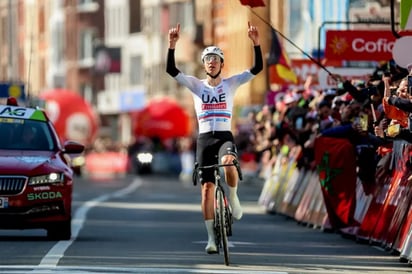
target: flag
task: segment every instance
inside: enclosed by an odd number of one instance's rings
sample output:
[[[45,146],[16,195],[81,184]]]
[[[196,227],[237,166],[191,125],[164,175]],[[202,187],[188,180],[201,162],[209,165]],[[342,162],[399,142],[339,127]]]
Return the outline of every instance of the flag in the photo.
[[[241,4],[244,5],[248,5],[253,8],[256,7],[262,7],[266,5],[264,4],[263,0],[240,0]]]
[[[412,30],[412,2],[409,0],[401,0],[400,5],[400,28],[403,30]]]
[[[94,72],[98,74],[117,73],[121,73],[121,47],[108,47],[104,45],[97,45],[94,50]]]
[[[288,57],[279,40],[275,29],[271,28],[272,36],[272,42],[268,59],[267,61],[269,74],[269,80],[270,84],[288,85],[289,84],[298,84],[298,80],[297,76],[291,67],[291,63]]]
[[[333,228],[337,229],[360,225],[354,220],[354,215],[356,207],[356,185],[357,181],[356,164],[356,156],[354,147],[347,139],[326,137],[318,137],[315,141],[314,152],[315,150],[315,162],[317,167],[320,184],[329,220]]]

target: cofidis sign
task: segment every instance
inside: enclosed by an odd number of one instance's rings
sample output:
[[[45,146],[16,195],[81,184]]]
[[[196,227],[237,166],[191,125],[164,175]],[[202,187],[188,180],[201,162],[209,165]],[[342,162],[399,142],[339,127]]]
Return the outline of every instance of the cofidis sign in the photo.
[[[387,61],[392,59],[392,51],[396,40],[391,31],[373,30],[374,31],[360,30],[343,31],[337,30],[328,30],[326,33],[325,58],[330,60],[351,61]]]

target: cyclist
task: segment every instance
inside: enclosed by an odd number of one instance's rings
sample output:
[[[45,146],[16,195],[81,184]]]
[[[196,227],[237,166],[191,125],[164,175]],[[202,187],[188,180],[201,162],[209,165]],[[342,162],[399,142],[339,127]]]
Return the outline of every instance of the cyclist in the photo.
[[[219,159],[215,157],[223,150],[227,153],[219,160],[224,164],[230,164],[237,157],[234,145],[234,139],[231,129],[231,123],[234,94],[239,86],[253,79],[263,68],[263,64],[258,29],[248,22],[248,36],[254,44],[254,66],[250,69],[227,78],[222,78],[221,71],[224,67],[224,53],[219,47],[213,46],[206,47],[202,52],[201,57],[206,75],[206,79],[199,79],[195,77],[186,75],[176,68],[174,55],[176,44],[180,36],[180,24],[169,30],[169,45],[166,70],[177,82],[186,87],[192,92],[198,123],[199,134],[196,146],[196,160],[201,167],[218,163]],[[217,253],[213,226],[214,214],[214,175],[212,169],[203,170],[199,178],[201,185],[201,203],[203,216],[208,235],[208,243],[205,249],[208,254]],[[233,217],[238,220],[242,217],[242,210],[237,193],[238,180],[237,171],[234,166],[225,167],[225,177],[229,190],[229,200],[232,210]]]

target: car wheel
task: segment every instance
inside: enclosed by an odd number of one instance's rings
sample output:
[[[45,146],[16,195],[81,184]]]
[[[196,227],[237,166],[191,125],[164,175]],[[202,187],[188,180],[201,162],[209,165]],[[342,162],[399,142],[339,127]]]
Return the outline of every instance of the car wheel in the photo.
[[[63,222],[55,223],[51,225],[47,228],[47,238],[51,239],[52,240],[69,240],[71,237],[71,222],[69,221],[65,221]]]

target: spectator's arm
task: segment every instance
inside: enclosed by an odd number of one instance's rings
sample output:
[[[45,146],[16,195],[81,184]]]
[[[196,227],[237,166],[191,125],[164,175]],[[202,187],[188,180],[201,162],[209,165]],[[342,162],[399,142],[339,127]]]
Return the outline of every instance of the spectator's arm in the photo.
[[[402,98],[395,96],[391,96],[388,98],[388,102],[389,104],[394,106],[401,110],[408,112],[412,112],[412,104],[411,100]]]
[[[360,102],[364,102],[367,98],[368,96],[359,91],[350,81],[347,80],[343,82],[343,86],[344,90],[348,92],[356,101]]]
[[[330,128],[329,128],[325,130],[321,131],[321,135],[324,136],[329,137],[346,138],[350,138],[353,133],[355,133],[355,131],[352,126],[352,124],[348,124],[344,125],[334,127]]]

